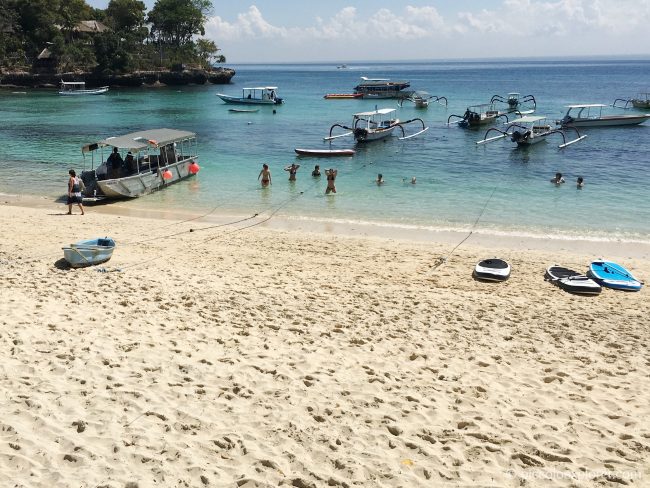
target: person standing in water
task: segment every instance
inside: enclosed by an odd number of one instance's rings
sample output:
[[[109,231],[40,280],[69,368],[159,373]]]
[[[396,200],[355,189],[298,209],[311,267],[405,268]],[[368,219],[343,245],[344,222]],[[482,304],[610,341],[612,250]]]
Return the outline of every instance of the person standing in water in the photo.
[[[76,177],[76,173],[72,168],[69,173],[67,204],[69,208],[68,215],[72,215],[72,205],[76,203],[79,207],[81,211],[81,215],[85,214],[82,202],[83,202],[81,183],[80,179]]]
[[[263,167],[258,176],[259,181],[261,177],[261,183],[262,187],[266,187],[272,184],[271,174],[269,168],[268,164],[263,164]]]
[[[295,165],[297,164],[293,163],[291,165],[284,168],[284,170],[289,172],[289,181],[296,181],[296,176],[298,168],[299,170],[300,165]]]
[[[327,183],[326,194],[332,193],[336,193],[335,182],[335,181],[337,174],[337,170],[335,169],[329,169],[325,171],[325,172],[327,179]]]
[[[378,186],[383,184],[384,182],[383,176],[382,174],[378,174],[377,179],[376,178],[375,182]]]
[[[559,173],[558,171],[553,179],[549,180],[556,185],[559,185],[565,183],[565,179],[563,178],[562,173]]]
[[[319,177],[321,176],[320,167],[319,165],[315,165],[315,167],[313,171],[312,172],[312,177]]]
[[[582,189],[584,186],[584,180],[581,176],[577,178],[577,184],[576,182],[577,189]]]

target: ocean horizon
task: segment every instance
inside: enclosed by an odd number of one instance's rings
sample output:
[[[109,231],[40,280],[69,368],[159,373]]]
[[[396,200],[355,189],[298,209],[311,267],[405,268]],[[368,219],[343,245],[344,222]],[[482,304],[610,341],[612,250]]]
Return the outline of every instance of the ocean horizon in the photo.
[[[609,60],[591,57],[580,60],[501,59],[422,62],[345,62],[347,69],[338,69],[334,63],[284,63],[231,65],[237,72],[232,84],[132,89],[115,88],[101,97],[59,97],[54,90],[0,90],[3,124],[0,128],[0,193],[60,197],[65,191],[68,168],[83,169],[82,146],[105,138],[147,128],[167,127],[197,132],[201,170],[196,177],[134,201],[122,203],[132,208],[165,208],[239,215],[266,212],[289,219],[365,223],[418,229],[465,230],[473,228],[496,234],[638,242],[650,242],[650,213],[648,157],[650,146],[650,123],[634,127],[585,129],[586,139],[560,151],[558,136],[531,148],[519,149],[507,140],[477,147],[476,141],[483,138],[485,130],[466,130],[446,124],[450,114],[462,114],[469,105],[489,102],[492,95],[513,92],[535,95],[538,114],[559,120],[569,103],[611,103],[617,98],[631,97],[649,87],[650,59]],[[351,124],[352,114],[376,108],[396,108],[399,119],[422,118],[430,130],[416,138],[399,142],[398,138],[357,146],[354,158],[328,159],[297,158],[293,148],[338,149],[355,147],[352,140],[323,141],[333,123]],[[409,80],[412,88],[448,98],[448,108],[434,103],[425,111],[406,105],[399,109],[396,100],[324,100],[325,93],[351,92],[361,76]],[[236,94],[243,86],[274,85],[286,102],[283,106],[261,107],[257,114],[232,114],[215,94]],[[338,168],[337,195],[324,196],[325,178],[315,179],[309,176],[314,165]],[[257,179],[262,163],[269,163],[273,177],[272,188],[261,189]],[[284,167],[293,162],[300,164],[297,182],[289,182]],[[558,187],[548,182],[556,172],[564,173],[567,183]],[[586,186],[579,191],[574,183],[579,175],[585,178]],[[374,181],[380,172],[386,183],[378,187]]]

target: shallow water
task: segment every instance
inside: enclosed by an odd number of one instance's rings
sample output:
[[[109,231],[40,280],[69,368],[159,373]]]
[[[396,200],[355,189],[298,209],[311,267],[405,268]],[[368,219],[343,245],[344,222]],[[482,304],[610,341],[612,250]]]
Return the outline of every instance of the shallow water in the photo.
[[[478,228],[503,233],[650,241],[650,170],[650,122],[636,127],[584,130],[588,139],[559,151],[560,136],[527,149],[518,149],[505,139],[482,147],[475,144],[485,133],[446,125],[449,114],[462,114],[468,105],[487,102],[494,95],[515,91],[536,96],[538,114],[560,118],[567,103],[612,103],[615,98],[631,96],[645,89],[650,70],[649,61],[591,61],[577,62],[515,62],[379,64],[350,65],[345,71],[333,65],[236,65],[237,74],[232,85],[172,88],[112,89],[107,95],[92,97],[60,97],[52,90],[29,90],[24,94],[0,90],[0,108],[3,121],[0,127],[0,192],[60,196],[65,190],[68,168],[82,169],[81,145],[110,136],[148,128],[171,127],[198,133],[201,171],[195,178],[127,204],[134,207],[167,207],[241,214],[277,210],[276,215],[300,219],[323,219],[445,229],[469,229],[479,219]],[[351,124],[352,113],[397,105],[395,100],[323,100],[324,93],[351,92],[361,76],[410,80],[411,87],[449,98],[448,108],[433,103],[424,111],[407,105],[397,111],[401,120],[422,117],[431,128],[421,136],[405,141],[391,140],[358,146],[355,158],[328,159],[296,158],[293,148],[330,148],[322,140],[333,123]],[[287,103],[278,107],[260,107],[259,113],[235,114],[214,95],[218,92],[236,94],[243,86],[276,85]],[[314,180],[310,175],[315,164],[339,169],[336,196],[324,196],[325,178]],[[256,180],[263,161],[271,165],[273,187],[262,190]],[[291,184],[282,168],[293,161],[301,164],[297,182]],[[559,170],[568,182],[557,188],[548,181]],[[334,140],[331,148],[353,148],[352,140]],[[575,189],[576,176],[585,177],[585,189]],[[382,172],[386,183],[379,188],[373,181]],[[418,184],[408,183],[414,175]]]

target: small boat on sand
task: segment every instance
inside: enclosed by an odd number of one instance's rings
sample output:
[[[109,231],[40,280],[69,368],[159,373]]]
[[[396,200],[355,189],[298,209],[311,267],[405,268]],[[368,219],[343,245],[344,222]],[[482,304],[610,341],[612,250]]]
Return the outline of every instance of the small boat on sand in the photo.
[[[300,156],[311,157],[351,157],[355,155],[356,151],[352,149],[325,150],[323,149],[303,149],[297,148],[293,150]]]
[[[114,239],[108,237],[83,240],[62,248],[64,252],[64,258],[69,264],[73,268],[85,267],[99,264],[109,261],[116,246]]]
[[[588,276],[593,279],[601,285],[609,288],[628,291],[639,291],[644,284],[637,279],[623,266],[613,262],[599,260],[591,263],[588,273]]]
[[[337,93],[331,93],[333,94],[328,94],[324,95],[323,99],[353,99],[362,98],[364,94],[360,93],[353,93],[349,94]]]

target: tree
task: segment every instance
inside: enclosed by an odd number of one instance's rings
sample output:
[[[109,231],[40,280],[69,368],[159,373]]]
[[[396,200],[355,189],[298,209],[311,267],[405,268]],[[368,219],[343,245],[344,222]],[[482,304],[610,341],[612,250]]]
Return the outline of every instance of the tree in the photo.
[[[204,26],[207,14],[213,6],[210,0],[157,0],[153,8],[149,13],[147,21],[151,24],[151,36],[160,43],[169,44],[178,47],[191,43],[194,35],[205,35]]]
[[[225,62],[225,56],[217,54],[220,50],[212,40],[202,38],[197,40],[195,50],[196,50],[196,54],[200,61],[203,68],[206,69],[211,69],[213,61],[219,63]]]
[[[111,0],[106,10],[107,22],[112,29],[117,32],[136,32],[142,27],[145,21],[145,13],[146,7],[143,1],[137,0]]]

